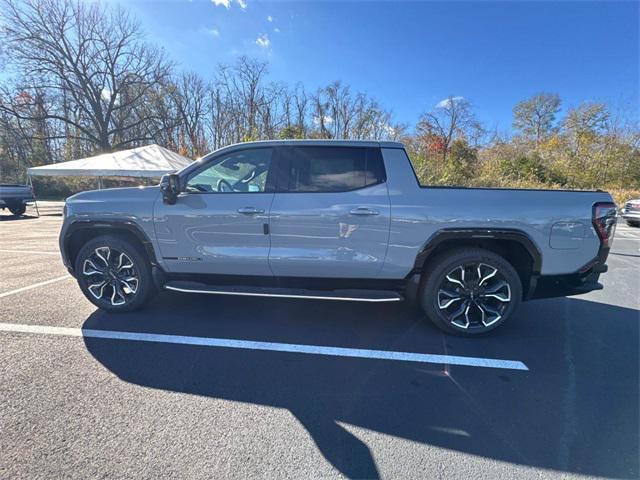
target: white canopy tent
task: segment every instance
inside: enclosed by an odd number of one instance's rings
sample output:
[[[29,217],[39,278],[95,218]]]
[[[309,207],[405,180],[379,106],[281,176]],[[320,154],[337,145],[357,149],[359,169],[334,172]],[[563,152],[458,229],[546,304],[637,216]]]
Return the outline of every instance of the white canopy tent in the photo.
[[[33,176],[63,176],[86,177],[97,177],[99,186],[101,188],[101,177],[158,177],[181,169],[191,163],[192,160],[155,144],[147,146],[89,157],[81,159],[36,167],[28,168],[27,173],[29,179]]]

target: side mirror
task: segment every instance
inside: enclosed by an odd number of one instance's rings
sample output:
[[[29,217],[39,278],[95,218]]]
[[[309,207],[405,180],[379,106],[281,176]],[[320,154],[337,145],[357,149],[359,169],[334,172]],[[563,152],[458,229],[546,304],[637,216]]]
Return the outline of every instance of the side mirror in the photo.
[[[160,189],[162,193],[164,203],[172,205],[176,203],[178,196],[180,192],[180,177],[176,174],[165,174],[161,179],[160,185]]]

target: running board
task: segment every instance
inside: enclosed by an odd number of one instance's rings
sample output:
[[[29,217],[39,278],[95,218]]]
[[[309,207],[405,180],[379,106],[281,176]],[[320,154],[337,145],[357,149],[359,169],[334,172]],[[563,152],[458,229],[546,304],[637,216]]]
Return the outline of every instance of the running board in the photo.
[[[179,292],[221,295],[267,297],[344,301],[373,302],[393,302],[402,301],[403,297],[395,291],[379,290],[360,290],[356,289],[348,290],[315,290],[269,287],[235,286],[218,286],[194,282],[178,281],[171,281],[164,285],[165,289]]]

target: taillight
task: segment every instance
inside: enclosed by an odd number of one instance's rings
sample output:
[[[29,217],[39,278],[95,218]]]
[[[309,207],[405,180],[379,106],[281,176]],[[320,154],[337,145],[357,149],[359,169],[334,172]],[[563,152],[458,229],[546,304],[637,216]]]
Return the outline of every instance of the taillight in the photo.
[[[611,202],[600,202],[593,205],[593,224],[603,247],[610,247],[615,231],[616,223],[616,205]]]

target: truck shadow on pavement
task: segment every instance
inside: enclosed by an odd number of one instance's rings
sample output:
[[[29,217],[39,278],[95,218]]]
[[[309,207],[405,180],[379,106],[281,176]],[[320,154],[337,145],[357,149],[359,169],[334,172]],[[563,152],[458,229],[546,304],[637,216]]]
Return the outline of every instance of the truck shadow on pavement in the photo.
[[[288,409],[305,428],[326,460],[345,476],[353,478],[372,478],[380,475],[370,447],[359,438],[362,429],[485,458],[543,469],[620,478],[638,477],[639,419],[638,365],[639,311],[578,299],[559,299],[524,303],[516,319],[488,337],[470,340],[442,335],[410,307],[395,305],[370,305],[275,299],[217,298],[163,292],[146,311],[115,316],[97,310],[85,322],[83,328],[404,351],[521,360],[530,368],[529,372],[246,350],[84,338],[87,349],[98,361],[124,381],[151,388]],[[413,471],[415,477],[429,477],[437,472]],[[431,460],[419,464],[440,467]]]
[[[37,217],[39,216],[31,215],[27,215],[17,216],[10,214],[12,215],[4,215],[0,214],[0,221],[12,221],[31,220],[39,218]]]

